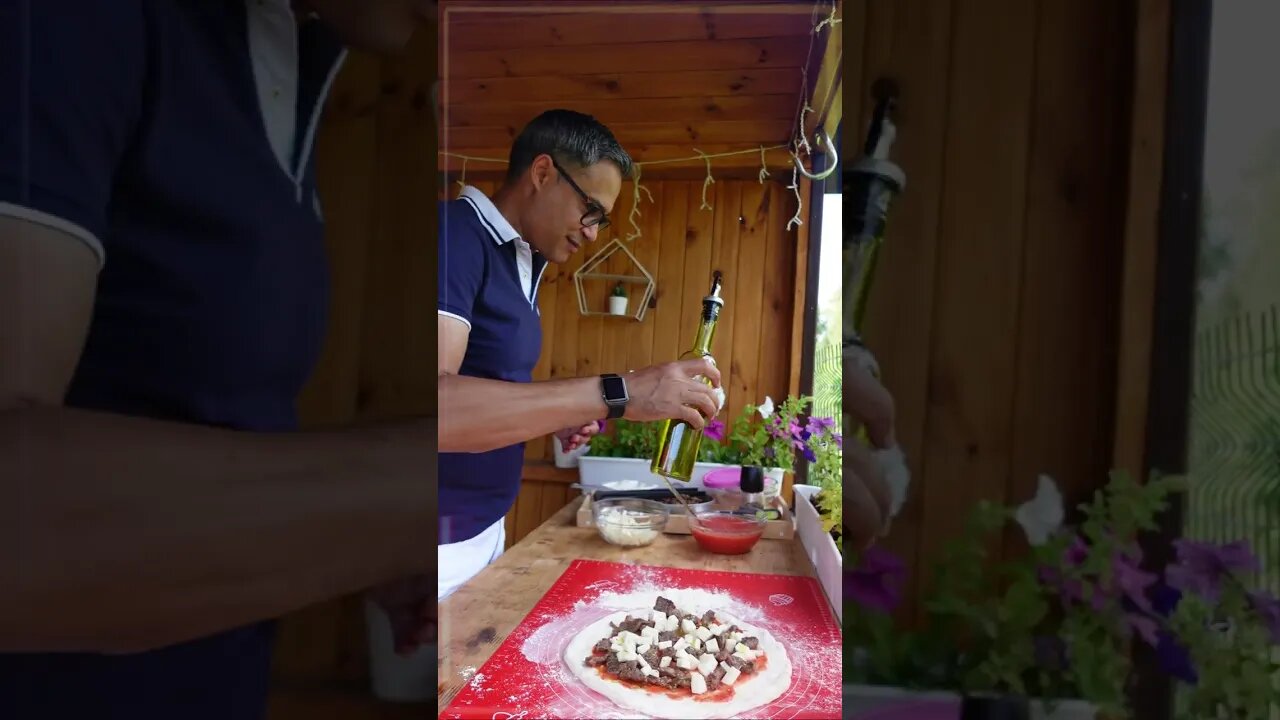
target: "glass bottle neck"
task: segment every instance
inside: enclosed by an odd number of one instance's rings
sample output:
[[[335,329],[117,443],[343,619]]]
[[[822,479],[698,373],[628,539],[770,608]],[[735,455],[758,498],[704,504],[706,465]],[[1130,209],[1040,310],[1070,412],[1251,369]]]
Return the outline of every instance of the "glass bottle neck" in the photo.
[[[711,346],[718,317],[718,313],[709,319],[702,319],[699,326],[692,350],[695,353],[699,355],[706,355],[710,353]]]

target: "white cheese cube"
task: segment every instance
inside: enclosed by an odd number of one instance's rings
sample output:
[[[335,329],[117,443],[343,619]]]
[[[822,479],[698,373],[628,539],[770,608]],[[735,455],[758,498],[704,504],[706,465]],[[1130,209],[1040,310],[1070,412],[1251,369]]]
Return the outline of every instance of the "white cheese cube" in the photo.
[[[675,663],[678,668],[688,670],[692,670],[698,666],[696,659],[689,655],[685,655],[676,658]]]
[[[641,669],[646,670],[651,667],[648,663],[643,656],[637,656],[637,660]]]
[[[672,661],[672,656],[662,656],[661,658],[659,667],[662,668],[668,667]]]
[[[695,637],[692,644],[695,650],[702,650],[702,641]]]
[[[656,627],[665,627],[666,619],[667,615],[663,612],[655,609],[652,613],[652,619]]]
[[[615,643],[611,644],[610,651],[615,653],[625,651],[625,647],[621,644]]]
[[[714,623],[710,629],[712,635],[719,637],[727,630],[728,626],[717,623]]]
[[[676,640],[673,647],[678,653],[688,647],[689,643],[685,638],[681,637]]]
[[[694,633],[697,627],[693,621],[687,618],[681,621],[680,626],[684,633],[689,634]]]
[[[651,645],[647,643],[646,644],[638,645],[635,649],[636,655],[642,655],[647,652],[651,649]]]
[[[617,654],[618,659],[620,662],[624,662],[635,661],[638,657],[634,652],[624,651]]]
[[[741,643],[737,643],[734,649],[736,653],[750,652],[750,649],[745,645]]]
[[[708,628],[699,626],[694,632],[699,639],[704,641],[711,637],[712,635],[711,631]]]
[[[682,639],[688,646],[692,646],[697,639],[696,636],[691,633],[684,635]]]
[[[709,675],[714,670],[717,665],[715,657],[709,654],[704,654],[699,659],[698,668],[700,673],[704,675]]]
[[[679,625],[680,618],[674,614],[667,617],[665,630],[673,632],[676,631]]]
[[[750,650],[746,653],[733,653],[733,656],[747,662],[750,662],[754,660],[754,657],[750,654]]]
[[[693,694],[704,694],[707,690],[705,679],[702,674],[694,673],[690,677],[691,682],[690,687]]]
[[[706,640],[705,644],[705,648],[708,653],[715,653],[719,651],[719,646],[717,641],[714,637]]]
[[[651,676],[655,677],[659,675],[659,673],[656,669],[648,668],[642,671],[645,676]]]
[[[661,641],[656,644],[659,649],[667,649],[672,647],[672,641]]]
[[[655,640],[659,635],[659,631],[652,627],[645,626],[647,627],[642,628],[640,635],[642,639],[646,638]]]
[[[733,685],[739,677],[740,673],[738,669],[730,667],[725,673],[722,678],[722,682],[728,685]]]
[[[625,639],[637,644],[643,640],[642,636],[631,632],[627,630]]]

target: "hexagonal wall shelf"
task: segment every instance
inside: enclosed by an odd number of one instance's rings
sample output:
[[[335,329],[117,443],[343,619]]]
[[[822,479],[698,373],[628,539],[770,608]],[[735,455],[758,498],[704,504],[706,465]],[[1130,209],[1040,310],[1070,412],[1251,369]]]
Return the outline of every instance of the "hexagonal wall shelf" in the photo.
[[[621,240],[615,239],[607,244],[594,256],[585,262],[573,275],[579,304],[580,313],[585,316],[602,316],[629,317],[637,321],[642,321],[657,285],[653,277]],[[632,311],[621,315],[608,311],[603,308],[596,310],[590,309],[583,281],[613,281],[630,285],[641,285],[645,286],[638,303],[631,307],[630,303],[635,293],[630,294],[628,298],[628,309]],[[639,274],[626,274],[595,272],[608,258],[621,251]]]

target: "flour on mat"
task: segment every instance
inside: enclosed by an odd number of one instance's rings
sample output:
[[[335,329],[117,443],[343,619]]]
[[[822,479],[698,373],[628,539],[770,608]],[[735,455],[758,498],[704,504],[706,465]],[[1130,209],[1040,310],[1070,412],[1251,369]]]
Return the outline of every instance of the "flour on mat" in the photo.
[[[467,666],[459,670],[459,675],[462,677],[464,681],[470,681],[477,671],[476,666]]]

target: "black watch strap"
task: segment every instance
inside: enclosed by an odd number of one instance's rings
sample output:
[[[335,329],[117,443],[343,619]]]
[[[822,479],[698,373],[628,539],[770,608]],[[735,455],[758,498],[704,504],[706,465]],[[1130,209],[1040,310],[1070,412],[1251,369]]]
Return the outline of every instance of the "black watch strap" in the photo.
[[[620,418],[624,415],[629,398],[625,381],[622,377],[616,374],[601,374],[601,390],[604,401],[608,409],[607,419],[615,419]]]

